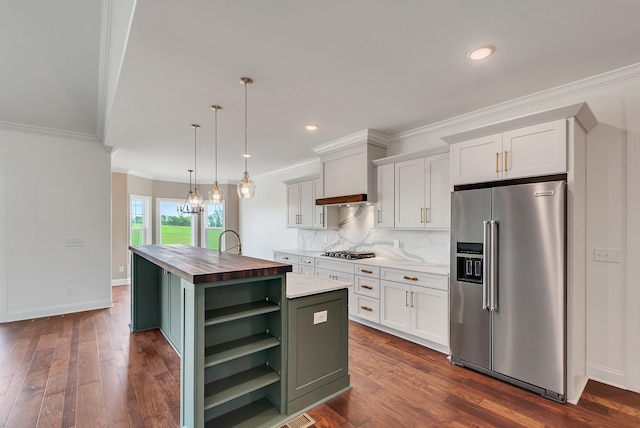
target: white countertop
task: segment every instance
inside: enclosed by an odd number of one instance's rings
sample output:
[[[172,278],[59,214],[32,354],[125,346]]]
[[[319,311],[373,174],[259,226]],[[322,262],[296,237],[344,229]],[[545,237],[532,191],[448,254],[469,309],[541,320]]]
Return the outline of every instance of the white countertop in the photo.
[[[287,272],[286,277],[286,297],[290,299],[313,295],[326,292],[347,288],[352,283],[317,277],[300,273]]]
[[[449,275],[450,271],[449,265],[428,264],[414,261],[379,257],[355,260],[336,258],[321,256],[322,252],[318,251],[300,250],[292,249],[286,250],[274,250],[274,252],[302,256],[320,258],[342,262],[348,262],[357,264],[383,267],[397,269],[404,269],[423,273],[427,273],[439,275]]]

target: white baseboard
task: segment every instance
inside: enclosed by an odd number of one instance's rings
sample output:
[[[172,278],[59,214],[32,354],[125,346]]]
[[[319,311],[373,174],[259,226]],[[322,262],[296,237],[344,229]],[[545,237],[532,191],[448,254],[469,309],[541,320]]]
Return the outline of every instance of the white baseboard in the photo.
[[[616,387],[623,389],[627,389],[627,382],[626,373],[621,371],[608,368],[591,363],[587,363],[587,376],[591,379]]]
[[[112,288],[114,286],[126,285],[130,284],[130,278],[123,278],[121,279],[113,279],[111,280],[111,284]]]
[[[84,311],[108,308],[112,307],[112,302],[110,298],[109,300],[102,300],[70,305],[64,305],[40,308],[33,310],[28,310],[9,312],[7,321],[17,321],[51,316],[55,316]]]

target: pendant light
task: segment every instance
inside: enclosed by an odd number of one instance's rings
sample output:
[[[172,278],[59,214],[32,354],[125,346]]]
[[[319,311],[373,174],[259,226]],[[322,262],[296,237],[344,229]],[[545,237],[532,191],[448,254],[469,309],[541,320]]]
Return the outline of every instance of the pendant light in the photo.
[[[198,124],[192,124],[194,131],[194,170],[189,169],[189,191],[185,202],[182,206],[178,206],[178,211],[181,215],[186,214],[202,214],[204,208],[202,199],[197,190],[197,176],[195,172],[197,155],[197,129],[201,126]],[[194,191],[191,190],[191,177],[192,171],[194,174]]]
[[[245,169],[242,180],[238,183],[237,192],[240,199],[244,199],[253,198],[255,191],[255,184],[249,177],[247,165],[248,158],[251,157],[247,149],[247,85],[252,84],[253,80],[247,77],[241,77],[240,82],[244,87],[244,107],[245,105],[244,116],[245,127],[244,134],[244,149],[243,158],[244,156]]]
[[[215,112],[214,119],[214,157],[215,155],[214,171],[215,179],[213,187],[208,193],[210,202],[215,203],[219,203],[223,201],[224,193],[219,187],[217,170],[218,164],[218,136],[217,129],[218,121],[217,117],[218,111],[222,109],[222,107],[217,105],[212,105],[211,108]]]

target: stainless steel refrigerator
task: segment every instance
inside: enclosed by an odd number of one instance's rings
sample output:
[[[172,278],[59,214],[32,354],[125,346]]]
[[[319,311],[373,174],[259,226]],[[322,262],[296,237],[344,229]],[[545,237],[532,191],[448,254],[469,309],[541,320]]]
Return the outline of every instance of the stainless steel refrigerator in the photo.
[[[566,181],[549,181],[497,187],[460,190],[452,192],[450,328],[451,363],[471,368],[539,393],[548,398],[562,402],[566,401]]]

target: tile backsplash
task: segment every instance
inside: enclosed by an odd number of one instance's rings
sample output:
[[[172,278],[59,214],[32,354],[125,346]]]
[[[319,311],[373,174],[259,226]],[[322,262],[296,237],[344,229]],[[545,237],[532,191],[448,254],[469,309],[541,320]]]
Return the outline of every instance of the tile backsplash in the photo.
[[[340,207],[340,225],[338,230],[298,230],[298,248],[303,250],[324,251],[332,250],[371,251],[375,252],[377,257],[392,258],[432,264],[449,264],[449,231],[433,231],[378,229],[374,228],[374,206],[359,205],[350,207]],[[393,246],[395,241],[399,243],[398,247]]]

